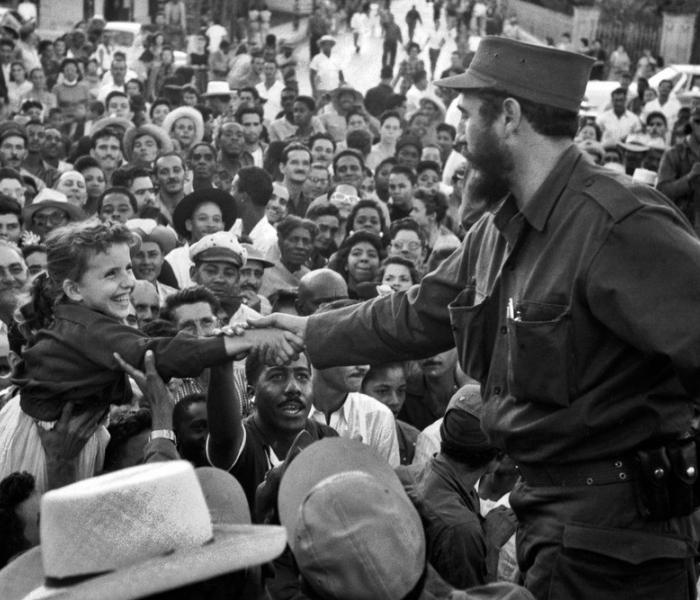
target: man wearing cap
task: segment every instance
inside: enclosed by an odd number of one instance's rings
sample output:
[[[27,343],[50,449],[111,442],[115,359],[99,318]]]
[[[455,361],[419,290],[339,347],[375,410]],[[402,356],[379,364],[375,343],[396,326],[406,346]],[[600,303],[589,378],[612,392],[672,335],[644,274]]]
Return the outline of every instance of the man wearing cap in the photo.
[[[674,201],[695,226],[697,232],[700,225],[700,106],[692,110],[689,122],[690,132],[682,141],[666,151],[662,157],[658,172],[657,189]]]
[[[329,93],[345,81],[344,75],[340,66],[335,58],[331,56],[331,51],[336,42],[332,35],[325,34],[319,40],[320,52],[314,56],[309,64],[309,75],[312,93],[312,96],[316,99],[320,98],[324,93]]]
[[[235,322],[243,322],[248,318],[254,318],[259,316],[257,312],[242,304],[240,285],[240,269],[246,263],[247,252],[239,242],[236,235],[227,231],[221,231],[205,236],[190,246],[190,258],[193,263],[190,269],[190,277],[194,284],[203,286],[208,289],[217,297],[228,320],[231,319]]]
[[[302,333],[315,367],[413,359],[444,351],[456,342],[463,371],[482,384],[484,407],[481,423],[491,442],[517,462],[524,482],[511,493],[511,504],[519,520],[518,561],[527,586],[538,599],[579,597],[612,599],[632,585],[635,597],[675,599],[694,597],[695,577],[693,562],[697,541],[689,516],[694,508],[692,488],[699,471],[691,425],[700,377],[700,329],[687,319],[700,303],[700,243],[685,219],[662,194],[591,164],[574,144],[580,102],[593,60],[586,56],[497,37],[485,37],[466,73],[438,83],[460,91],[469,161],[475,173],[465,194],[484,198],[490,210],[469,231],[461,247],[414,288],[363,304],[309,317],[274,315],[262,319],[257,326],[281,325]]]
[[[460,590],[486,582],[486,562],[487,546],[480,516],[480,501],[475,487],[481,477],[494,466],[499,451],[491,445],[480,427],[483,404],[478,384],[469,384],[458,391],[450,401],[440,427],[441,449],[427,464],[397,467],[397,473],[423,520],[428,546],[428,561],[447,582]]]

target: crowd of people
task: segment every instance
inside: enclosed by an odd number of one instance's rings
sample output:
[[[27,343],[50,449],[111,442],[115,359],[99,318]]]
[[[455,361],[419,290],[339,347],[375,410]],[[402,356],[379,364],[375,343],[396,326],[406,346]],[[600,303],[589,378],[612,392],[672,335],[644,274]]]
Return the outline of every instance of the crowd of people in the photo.
[[[434,23],[426,25],[414,5],[402,19],[357,1],[338,3],[358,53],[376,13],[383,38],[375,85],[361,94],[335,57],[338,27],[321,4],[308,21],[310,95],[300,94],[295,46],[258,27],[225,28],[207,11],[202,28],[185,41],[184,3],[170,0],[136,55],[114,49],[98,25],[38,45],[31,19],[0,36],[0,542],[0,599],[60,594],[77,598],[453,598],[615,598],[626,585],[640,598],[694,598],[696,542],[690,520],[698,463],[689,429],[697,378],[697,336],[685,322],[698,290],[699,247],[691,225],[700,226],[700,107],[681,108],[665,80],[653,91],[627,68],[606,112],[593,118],[580,103],[595,60],[586,53],[525,44],[511,38],[492,4],[432,1]],[[446,33],[486,35],[475,54],[456,50],[442,73],[436,70]],[[646,475],[678,475],[669,491],[656,481],[634,496]],[[428,28],[426,65],[416,30]],[[665,301],[674,303],[659,321],[652,312]],[[176,65],[176,52],[188,46],[187,64]]]

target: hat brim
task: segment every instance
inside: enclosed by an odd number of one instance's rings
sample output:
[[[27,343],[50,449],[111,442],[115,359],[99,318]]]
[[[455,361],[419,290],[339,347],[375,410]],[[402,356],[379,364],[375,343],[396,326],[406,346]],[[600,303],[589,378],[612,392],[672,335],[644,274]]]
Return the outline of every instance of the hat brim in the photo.
[[[267,525],[214,525],[214,540],[198,547],[179,550],[164,556],[159,556],[125,568],[93,577],[71,586],[59,587],[48,587],[44,585],[44,574],[40,547],[35,547],[19,557],[0,571],[0,597],[4,600],[55,598],[69,598],[73,600],[129,600],[177,588],[182,586],[269,562],[281,554],[286,544],[286,532],[283,527]]]
[[[503,87],[503,83],[495,78],[473,72],[467,71],[464,73],[441,79],[434,82],[434,85],[441,87],[463,90],[489,88],[498,88]]]
[[[123,128],[125,133],[129,130],[135,127],[134,123],[122,117],[108,117],[101,119],[94,123],[91,130],[91,135],[92,135],[108,127],[116,127]]]
[[[53,200],[47,200],[23,207],[23,217],[25,222],[25,226],[29,227],[31,224],[31,220],[34,214],[38,211],[45,208],[53,208],[63,210],[68,214],[71,221],[79,221],[84,219],[85,215],[82,209],[75,205],[69,202],[61,202]]]
[[[171,130],[177,120],[181,118],[188,118],[193,121],[195,128],[195,138],[192,143],[193,144],[201,142],[204,136],[204,121],[202,116],[197,109],[187,106],[180,106],[167,114],[163,121],[162,128],[166,133],[166,135],[171,135]]]
[[[235,200],[230,195],[231,201],[226,201],[218,194],[213,194],[208,198],[195,197],[190,194],[184,197],[176,206],[173,212],[173,226],[178,235],[184,238],[189,238],[189,233],[186,229],[185,225],[185,221],[191,217],[192,213],[197,206],[205,202],[211,202],[216,204],[220,207],[225,230],[229,230],[233,225],[235,221],[237,213],[235,206]]]
[[[281,481],[278,497],[278,508],[281,524],[286,527],[289,540],[293,539],[299,515],[299,510],[308,493],[320,482],[335,474],[351,471],[360,471],[371,475],[394,490],[402,496],[405,492],[399,478],[386,460],[378,456],[372,448],[358,441],[345,438],[331,437],[315,442],[301,452],[288,467]]]

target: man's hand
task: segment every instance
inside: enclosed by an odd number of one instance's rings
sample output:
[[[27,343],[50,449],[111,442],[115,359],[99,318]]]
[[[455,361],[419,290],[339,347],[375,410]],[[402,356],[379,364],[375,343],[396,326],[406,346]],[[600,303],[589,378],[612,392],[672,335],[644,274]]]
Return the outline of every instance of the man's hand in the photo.
[[[270,328],[263,329],[255,328],[250,328],[246,334],[246,340],[251,342],[252,345],[251,352],[257,353],[265,364],[280,365],[288,364],[297,359],[300,353],[304,348],[303,339],[294,332],[282,329]]]
[[[63,408],[59,419],[52,430],[47,430],[37,426],[38,433],[47,458],[47,462],[71,461],[77,457],[89,439],[95,432],[107,415],[108,409],[98,411],[88,410],[74,415],[74,402],[67,402]]]
[[[125,362],[118,353],[114,353],[114,358],[122,369],[134,379],[144,396],[144,408],[150,408],[152,415],[152,429],[172,429],[172,413],[175,402],[173,396],[156,370],[155,359],[152,350],[147,350],[144,359],[144,372]]]
[[[248,319],[248,325],[252,328],[268,328],[272,327],[286,330],[295,334],[305,342],[306,330],[308,317],[305,317],[280,313],[275,313],[258,319]]]

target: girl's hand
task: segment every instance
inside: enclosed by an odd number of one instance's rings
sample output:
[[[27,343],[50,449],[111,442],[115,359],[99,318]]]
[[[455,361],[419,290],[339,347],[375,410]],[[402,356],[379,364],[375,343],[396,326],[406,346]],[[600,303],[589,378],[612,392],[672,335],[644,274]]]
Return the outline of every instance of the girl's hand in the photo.
[[[285,330],[269,328],[263,329],[249,329],[246,333],[245,338],[250,341],[252,345],[251,352],[257,353],[265,364],[274,365],[285,365],[297,359],[300,353],[304,348],[303,339],[295,333]]]

